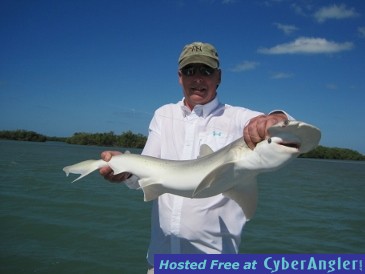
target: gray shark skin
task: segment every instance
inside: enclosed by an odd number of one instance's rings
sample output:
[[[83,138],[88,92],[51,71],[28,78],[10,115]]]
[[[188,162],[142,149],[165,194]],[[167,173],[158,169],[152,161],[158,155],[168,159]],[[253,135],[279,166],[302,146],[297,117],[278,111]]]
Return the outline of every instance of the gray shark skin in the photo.
[[[115,156],[108,162],[101,160],[88,160],[63,168],[67,176],[71,173],[80,175],[75,181],[104,166],[109,166],[117,174],[124,172],[132,173],[138,177],[140,186],[144,193],[144,201],[150,201],[165,193],[169,193],[189,198],[205,198],[222,194],[236,201],[241,207],[248,219],[254,215],[257,205],[257,183],[256,178],[259,173],[274,171],[281,168],[301,154],[313,150],[319,143],[322,134],[318,128],[300,121],[283,121],[273,126],[268,129],[269,138],[258,143],[253,150],[248,147],[242,137],[219,150],[214,152],[206,145],[202,145],[199,158],[192,160],[179,161],[175,160],[166,160],[153,157],[127,153]]]

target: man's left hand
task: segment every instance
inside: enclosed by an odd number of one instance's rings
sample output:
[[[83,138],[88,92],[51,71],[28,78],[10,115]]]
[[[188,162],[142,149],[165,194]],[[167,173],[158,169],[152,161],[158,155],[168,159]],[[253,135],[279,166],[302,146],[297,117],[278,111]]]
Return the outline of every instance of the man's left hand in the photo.
[[[279,123],[277,122],[288,120],[287,116],[283,113],[272,113],[274,114],[266,115],[260,115],[251,119],[247,126],[244,129],[244,139],[246,143],[250,149],[254,149],[257,143],[258,143],[265,139],[268,135],[267,129],[273,125]]]

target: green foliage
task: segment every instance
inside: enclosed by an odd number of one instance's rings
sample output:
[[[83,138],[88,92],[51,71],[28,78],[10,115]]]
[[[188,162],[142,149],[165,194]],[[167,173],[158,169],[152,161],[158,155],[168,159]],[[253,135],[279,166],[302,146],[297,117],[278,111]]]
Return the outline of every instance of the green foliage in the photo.
[[[47,141],[47,137],[43,135],[37,133],[33,131],[21,130],[17,130],[13,131],[3,130],[5,131],[0,131],[0,139],[14,140],[23,141],[43,142]]]
[[[59,137],[50,137],[39,134],[33,131],[19,130],[14,131],[0,131],[0,139],[16,140],[21,141],[35,141],[39,142],[52,141],[66,142],[70,144],[86,145],[107,146],[116,146],[128,148],[143,148],[146,142],[147,137],[141,134],[135,134],[130,131],[125,132],[120,135],[115,135],[113,131],[106,133],[89,133],[79,132],[75,133],[72,137],[67,138]]]
[[[67,138],[68,137],[61,137],[51,136],[53,137],[45,136],[47,137],[47,141],[63,142],[66,142]]]
[[[117,145],[121,147],[132,148],[142,148],[144,147],[147,140],[147,138],[141,134],[135,134],[130,131],[126,131],[128,132],[125,132],[119,136],[117,141]]]
[[[112,146],[115,146],[131,148],[143,148],[146,142],[147,138],[141,134],[135,134],[130,131],[125,132],[120,135],[115,135],[113,131],[106,133],[93,133],[95,134],[80,132],[76,133],[71,137],[66,139],[66,142],[70,144],[87,145]]]
[[[361,160],[361,161],[365,160],[365,156],[356,151],[350,149],[342,148],[336,148],[338,147],[331,148],[322,146],[318,146],[318,147],[311,151],[300,156],[302,158],[309,158],[324,159],[328,159],[349,160]]]

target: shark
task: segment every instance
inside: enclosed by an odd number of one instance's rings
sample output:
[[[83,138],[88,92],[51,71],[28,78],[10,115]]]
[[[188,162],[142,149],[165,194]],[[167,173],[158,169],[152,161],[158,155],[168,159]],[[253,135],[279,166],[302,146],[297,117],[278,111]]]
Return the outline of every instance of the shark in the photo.
[[[144,201],[151,201],[163,194],[168,193],[194,199],[210,197],[221,194],[234,200],[242,209],[248,219],[252,218],[256,210],[258,197],[257,176],[261,173],[274,171],[283,167],[301,154],[308,152],[318,146],[321,136],[321,132],[317,127],[300,121],[287,120],[278,123],[268,128],[268,137],[256,145],[254,149],[249,148],[242,137],[222,148],[213,152],[209,146],[203,144],[200,149],[200,154],[197,159],[189,160],[167,160],[143,155],[127,153],[113,156],[110,161],[98,160],[88,160],[62,168],[68,177],[69,173],[81,175],[72,182],[74,182],[103,167],[108,166],[113,170],[114,174],[125,172],[131,173],[138,177],[138,182],[144,194]]]

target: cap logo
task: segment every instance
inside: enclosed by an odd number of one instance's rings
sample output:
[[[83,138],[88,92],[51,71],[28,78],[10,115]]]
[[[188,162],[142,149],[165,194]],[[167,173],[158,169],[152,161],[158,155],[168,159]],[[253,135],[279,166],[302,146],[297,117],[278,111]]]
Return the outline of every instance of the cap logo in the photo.
[[[191,52],[199,52],[197,51],[202,52],[202,46],[200,45],[201,46],[195,45],[190,48]]]

